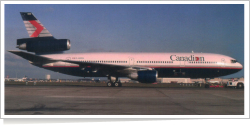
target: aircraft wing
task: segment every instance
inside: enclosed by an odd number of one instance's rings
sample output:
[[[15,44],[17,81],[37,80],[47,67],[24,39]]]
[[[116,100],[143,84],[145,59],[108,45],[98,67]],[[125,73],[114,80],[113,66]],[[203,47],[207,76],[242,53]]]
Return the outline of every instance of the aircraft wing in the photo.
[[[57,60],[52,60],[52,59],[37,55],[36,55],[29,53],[21,51],[11,50],[7,50],[10,52],[23,58],[32,62],[36,63],[40,63],[44,64],[48,63],[57,62]]]
[[[82,69],[91,67],[91,69],[96,70],[102,70],[107,71],[111,73],[119,73],[128,74],[135,71],[140,70],[150,70],[150,68],[144,67],[140,67],[124,65],[120,65],[110,64],[100,63],[88,62],[84,62],[68,60],[56,60],[49,58],[38,55],[36,55],[29,53],[21,51],[11,50],[8,51],[10,52],[21,57],[34,63],[39,63],[44,64],[56,62],[60,61],[74,64],[78,64]]]
[[[83,62],[68,60],[60,60],[58,61],[66,62],[70,63],[77,64],[81,67],[83,68],[88,67],[90,67],[94,69],[99,69],[106,70],[112,72],[118,72],[128,74],[135,71],[140,70],[147,70],[150,68],[143,67],[139,67],[124,65],[107,64],[103,63],[99,63],[87,62]]]

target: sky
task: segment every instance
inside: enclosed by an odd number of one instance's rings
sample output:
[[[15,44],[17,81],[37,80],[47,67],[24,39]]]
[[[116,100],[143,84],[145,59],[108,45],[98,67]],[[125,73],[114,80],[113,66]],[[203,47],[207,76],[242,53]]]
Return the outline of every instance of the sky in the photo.
[[[5,6],[5,13],[4,17],[5,25],[5,78],[8,74],[12,79],[16,77],[21,78],[26,75],[31,78],[45,78],[45,74],[51,74],[52,79],[64,78],[71,79],[75,79],[82,78],[62,74],[36,67],[32,65],[26,60],[6,51],[9,50],[19,50],[16,48],[16,39],[25,38],[29,37],[19,12],[32,12],[56,39],[71,39],[71,49],[65,53],[101,52],[178,52],[213,53],[225,55],[235,58],[244,66],[244,5],[242,4],[178,4],[138,4],[134,5],[120,4],[111,5],[107,4],[98,5],[86,4],[70,4],[72,5],[62,4],[58,5],[54,4],[9,4]],[[244,77],[244,69],[239,72],[221,78]]]

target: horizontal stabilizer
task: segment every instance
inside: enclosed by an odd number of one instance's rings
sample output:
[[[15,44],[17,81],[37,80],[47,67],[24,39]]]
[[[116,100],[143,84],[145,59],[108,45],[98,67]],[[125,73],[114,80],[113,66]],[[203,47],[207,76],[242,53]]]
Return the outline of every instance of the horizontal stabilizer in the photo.
[[[23,58],[32,62],[36,63],[40,63],[44,64],[48,63],[57,62],[57,60],[53,60],[49,58],[44,57],[37,55],[36,55],[29,53],[21,51],[11,50],[7,50],[10,52]]]

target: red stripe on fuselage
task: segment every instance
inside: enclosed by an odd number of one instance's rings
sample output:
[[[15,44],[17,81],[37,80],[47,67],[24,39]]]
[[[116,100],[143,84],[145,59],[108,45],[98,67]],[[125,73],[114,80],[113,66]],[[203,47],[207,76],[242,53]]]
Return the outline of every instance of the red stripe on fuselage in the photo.
[[[144,67],[147,68],[178,68],[193,69],[242,69],[242,68],[228,67]],[[78,66],[42,66],[45,67],[62,67],[60,68],[68,67],[66,68],[75,67],[73,68],[78,67],[80,66]]]
[[[37,24],[36,20],[30,20],[29,22],[37,28],[34,32],[30,37],[38,37],[38,36],[42,31],[44,29],[43,26],[41,26],[38,22]]]
[[[229,67],[147,67],[150,68],[184,68],[197,69],[241,69],[243,68]]]

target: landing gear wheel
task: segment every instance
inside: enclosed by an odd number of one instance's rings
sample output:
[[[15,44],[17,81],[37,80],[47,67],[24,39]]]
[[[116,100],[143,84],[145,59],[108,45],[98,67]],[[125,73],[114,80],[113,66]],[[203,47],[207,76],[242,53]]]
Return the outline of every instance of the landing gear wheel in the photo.
[[[108,87],[112,87],[114,85],[110,82],[108,82],[107,85]]]
[[[115,87],[119,87],[119,82],[115,82],[114,85]]]
[[[121,87],[123,85],[119,82],[115,82],[114,85],[116,87]]]

